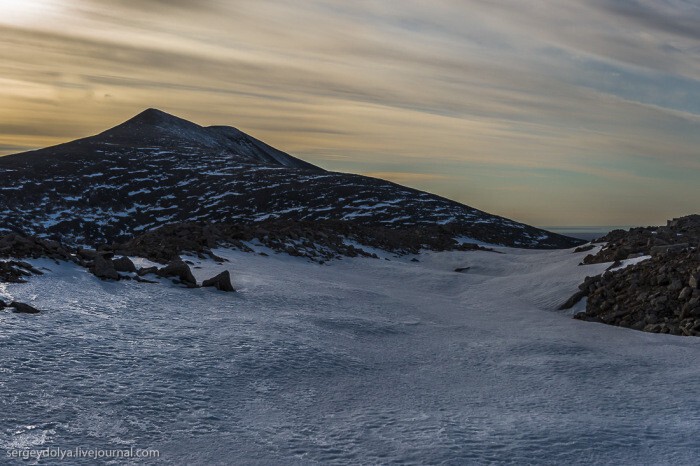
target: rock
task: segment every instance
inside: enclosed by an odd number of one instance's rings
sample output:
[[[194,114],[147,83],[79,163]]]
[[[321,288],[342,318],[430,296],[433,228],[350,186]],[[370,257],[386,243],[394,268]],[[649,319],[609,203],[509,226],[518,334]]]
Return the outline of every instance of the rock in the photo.
[[[113,266],[118,272],[133,273],[137,272],[136,267],[129,257],[123,256],[119,258],[112,260]]]
[[[696,273],[691,275],[688,281],[689,288],[696,289],[700,288],[700,273]]]
[[[19,283],[24,283],[26,282],[25,278],[33,275],[43,275],[43,272],[36,269],[30,264],[22,261],[0,261],[0,282]]]
[[[472,267],[458,267],[460,268],[455,268],[454,271],[460,273],[468,271]]]
[[[570,298],[565,305],[571,305],[584,296],[588,296],[585,313],[575,317],[584,320],[595,318],[604,323],[651,332],[666,333],[676,335],[695,336],[696,329],[693,328],[696,316],[700,316],[700,289],[688,286],[695,283],[688,279],[698,273],[700,265],[700,256],[695,250],[689,249],[670,254],[656,254],[650,259],[594,277],[587,277],[579,287],[580,291]]]
[[[679,302],[680,301],[685,301],[689,299],[691,297],[692,293],[692,288],[690,287],[686,287],[681,290],[681,291],[678,297]]]
[[[655,246],[650,249],[650,254],[653,256],[657,255],[683,251],[689,247],[688,243],[679,243],[677,244],[668,245],[660,246]]]
[[[94,260],[97,255],[97,251],[79,248],[78,247],[77,253],[78,257],[79,257],[85,260],[90,261]]]
[[[574,251],[574,253],[586,252],[591,250],[595,248],[596,246],[593,244],[590,244],[582,246],[576,248]]]
[[[612,270],[620,267],[622,264],[621,260],[616,260],[605,270]]]
[[[119,280],[119,275],[114,266],[111,260],[107,259],[100,255],[96,255],[95,258],[94,263],[90,271],[99,278],[105,279]]]
[[[631,253],[630,249],[624,248],[620,248],[615,251],[613,258],[616,263],[622,260],[626,260]]]
[[[105,259],[112,260],[115,256],[115,252],[110,249],[102,249],[97,251],[97,254]]]
[[[646,325],[645,321],[641,320],[642,321],[638,321],[633,324],[632,324],[631,328],[635,330],[643,330]]]
[[[581,312],[573,316],[574,319],[581,320],[588,322],[604,323],[604,321],[599,318],[600,317],[589,315],[585,312]]]
[[[3,308],[7,307],[7,305],[3,300],[0,300],[0,310],[5,309]]]
[[[667,287],[669,291],[678,291],[682,289],[683,285],[680,279],[674,279],[668,287]]]
[[[150,267],[140,268],[137,273],[137,275],[141,277],[145,275],[153,273],[153,274],[157,273],[159,267],[153,266]]]
[[[142,278],[138,275],[134,277],[134,280],[141,283],[146,283],[155,284],[159,282],[155,281],[154,281]]]
[[[43,275],[43,272],[35,268],[30,264],[26,262],[22,261],[10,261],[4,264],[10,267],[14,267],[20,270],[21,273],[26,276],[30,276],[32,274],[39,275]]]
[[[0,234],[0,257],[29,258],[33,258],[46,257],[56,259],[71,260],[71,254],[58,243],[54,241],[29,236],[25,236],[14,233],[4,235]]]
[[[227,270],[223,272],[210,279],[203,281],[202,286],[205,287],[215,287],[217,290],[229,292],[234,292],[235,290],[232,285],[229,271]]]
[[[170,262],[164,267],[158,270],[156,274],[162,277],[178,277],[182,283],[196,285],[196,280],[189,267],[185,262],[178,258]]]
[[[420,260],[416,258],[412,258],[411,261],[412,262],[420,262]]]
[[[572,308],[576,304],[582,299],[587,296],[587,290],[580,290],[572,296],[557,309],[564,310]]]
[[[8,306],[14,308],[14,313],[37,314],[41,312],[37,309],[27,304],[14,301]]]

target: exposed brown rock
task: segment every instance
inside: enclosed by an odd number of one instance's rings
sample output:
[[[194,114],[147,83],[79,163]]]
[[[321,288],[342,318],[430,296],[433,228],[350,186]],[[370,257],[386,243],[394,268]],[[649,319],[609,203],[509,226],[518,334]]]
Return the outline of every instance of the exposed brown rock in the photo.
[[[93,265],[89,270],[96,276],[102,279],[106,279],[119,280],[120,276],[115,268],[113,263],[110,259],[106,259],[101,255],[96,255],[94,260]]]
[[[690,336],[700,336],[700,289],[691,286],[700,271],[700,253],[696,250],[681,249],[668,251],[626,268],[607,272],[597,277],[587,278],[585,283],[580,286],[580,290],[566,303],[568,305],[587,296],[586,311],[575,316],[576,319],[601,322],[651,332]]]
[[[134,273],[138,271],[132,260],[125,256],[122,256],[121,258],[111,260],[117,272]]]
[[[690,215],[668,221],[666,226],[638,228],[633,228],[628,231],[622,230],[615,230],[595,241],[607,243],[598,253],[585,256],[583,264],[601,263],[627,259],[644,255],[655,255],[679,252],[685,249],[696,247],[700,244],[700,215]]]
[[[196,286],[196,280],[189,266],[179,258],[169,262],[166,266],[158,270],[156,274],[162,277],[177,277],[181,283]]]
[[[217,290],[229,292],[234,292],[235,290],[231,283],[231,279],[229,271],[225,270],[211,279],[204,280],[201,287],[215,287]]]
[[[41,312],[32,306],[24,303],[14,301],[8,306],[14,308],[13,312],[16,313],[33,314],[37,314]]]

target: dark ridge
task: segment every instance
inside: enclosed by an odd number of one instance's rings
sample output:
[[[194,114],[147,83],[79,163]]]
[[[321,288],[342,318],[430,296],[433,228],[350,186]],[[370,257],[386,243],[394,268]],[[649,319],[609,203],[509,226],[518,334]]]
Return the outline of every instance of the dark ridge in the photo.
[[[0,158],[0,174],[6,182],[0,188],[0,232],[14,230],[75,245],[120,241],[167,224],[187,222],[231,223],[255,223],[268,220],[320,223],[329,221],[399,230],[445,226],[455,237],[501,245],[528,248],[564,248],[579,245],[582,241],[552,233],[484,212],[448,199],[379,179],[349,174],[328,172],[281,151],[233,127],[219,126],[204,127],[156,109],[148,109],[125,122],[95,136],[35,151]]]
[[[589,264],[610,262],[652,254],[658,251],[664,251],[679,246],[698,246],[700,242],[700,215],[695,214],[669,220],[665,226],[654,226],[633,228],[629,230],[614,230],[597,240],[598,243],[606,243],[601,250],[584,258],[583,264]]]

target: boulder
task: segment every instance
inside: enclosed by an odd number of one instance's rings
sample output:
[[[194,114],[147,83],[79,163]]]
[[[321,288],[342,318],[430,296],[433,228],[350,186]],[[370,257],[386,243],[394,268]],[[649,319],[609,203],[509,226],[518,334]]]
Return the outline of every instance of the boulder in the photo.
[[[112,260],[114,267],[118,272],[133,273],[137,272],[136,267],[129,257],[123,256],[119,258]]]
[[[167,265],[156,272],[157,275],[163,277],[177,277],[183,284],[196,285],[196,280],[189,266],[185,262],[178,258],[171,261]]]
[[[8,306],[14,308],[14,313],[37,314],[41,312],[37,309],[27,304],[14,301]]]
[[[223,272],[210,279],[203,281],[202,286],[205,287],[215,287],[217,290],[229,292],[234,292],[235,290],[232,285],[229,271],[227,270]]]
[[[97,252],[93,250],[78,248],[77,253],[78,256],[82,259],[90,261],[94,260],[97,255]]]
[[[90,270],[93,274],[99,278],[105,279],[119,280],[119,275],[113,264],[112,260],[106,259],[100,255],[96,255],[93,265]]]

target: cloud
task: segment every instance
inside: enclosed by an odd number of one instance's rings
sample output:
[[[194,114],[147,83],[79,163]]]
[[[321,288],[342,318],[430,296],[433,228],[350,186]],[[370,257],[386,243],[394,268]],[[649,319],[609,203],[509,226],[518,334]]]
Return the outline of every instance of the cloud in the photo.
[[[644,2],[633,0],[596,0],[591,3],[604,11],[635,24],[643,28],[667,33],[685,38],[696,40],[700,39],[700,30],[698,26],[698,16],[700,16],[700,8],[692,3],[676,1],[666,2]]]
[[[526,0],[437,0],[433,2],[375,0],[344,2],[327,0],[258,2],[250,0],[193,2],[72,0],[64,3],[66,9],[28,25],[0,25],[0,146],[35,147],[101,131],[148,107],[158,107],[204,124],[229,124],[328,168],[374,173],[481,204],[475,207],[500,213],[507,211],[531,212],[524,191],[540,202],[554,202],[561,213],[573,199],[564,192],[584,193],[584,182],[609,196],[606,209],[619,213],[632,211],[633,192],[659,206],[666,201],[643,186],[650,178],[661,177],[665,185],[698,167],[700,99],[695,92],[700,81],[700,49],[697,44],[698,9],[686,1]],[[698,185],[683,181],[667,188],[679,197],[700,194]]]

